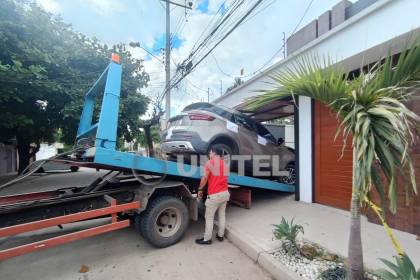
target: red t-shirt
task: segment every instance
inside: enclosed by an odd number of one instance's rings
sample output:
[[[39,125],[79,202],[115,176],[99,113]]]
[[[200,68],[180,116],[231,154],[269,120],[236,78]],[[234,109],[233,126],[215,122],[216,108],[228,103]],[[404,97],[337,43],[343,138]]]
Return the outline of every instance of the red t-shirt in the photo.
[[[208,195],[226,191],[228,190],[228,183],[227,170],[225,169],[225,165],[224,162],[221,158],[218,157],[211,159],[205,164],[205,172],[209,174],[207,184],[208,182]]]

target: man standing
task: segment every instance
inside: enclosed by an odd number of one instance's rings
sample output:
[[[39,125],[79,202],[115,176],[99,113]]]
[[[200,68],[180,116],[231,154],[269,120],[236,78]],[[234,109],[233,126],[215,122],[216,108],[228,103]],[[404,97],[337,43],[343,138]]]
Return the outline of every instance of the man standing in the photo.
[[[229,201],[230,195],[228,191],[227,176],[229,171],[221,157],[222,155],[222,150],[217,148],[209,151],[209,159],[204,167],[204,174],[201,179],[198,191],[198,197],[203,198],[203,191],[207,182],[207,191],[208,195],[205,204],[206,208],[205,215],[205,230],[204,237],[196,240],[196,243],[202,245],[210,245],[212,237],[215,212],[218,211],[218,220],[219,224],[218,229],[218,233],[216,237],[219,241],[223,241],[225,228],[225,213],[227,201]]]

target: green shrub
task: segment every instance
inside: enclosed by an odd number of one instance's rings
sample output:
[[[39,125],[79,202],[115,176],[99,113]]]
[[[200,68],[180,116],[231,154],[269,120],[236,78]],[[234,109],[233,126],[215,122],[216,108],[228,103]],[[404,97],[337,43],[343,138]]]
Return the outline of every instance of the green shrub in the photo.
[[[323,271],[322,271],[318,277],[318,279],[323,280],[346,280],[346,271],[344,268],[340,267],[333,267],[335,268],[330,268]]]
[[[405,254],[401,257],[393,257],[397,260],[395,264],[389,261],[384,259],[379,259],[391,270],[386,270],[384,269],[377,272],[378,275],[385,280],[420,280],[420,269],[416,270],[414,265],[410,258]]]
[[[304,230],[302,226],[298,224],[294,224],[294,217],[290,222],[286,221],[284,217],[282,217],[281,223],[277,225],[274,225],[274,229],[273,232],[276,239],[284,241],[287,241],[294,245],[296,245],[296,240],[299,233],[300,233],[304,234]]]

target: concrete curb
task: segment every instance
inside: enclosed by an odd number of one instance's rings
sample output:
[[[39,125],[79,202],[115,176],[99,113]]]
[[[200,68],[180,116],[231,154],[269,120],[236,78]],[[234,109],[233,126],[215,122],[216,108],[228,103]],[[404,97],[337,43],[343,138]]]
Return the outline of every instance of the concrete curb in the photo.
[[[244,253],[254,261],[257,263],[273,277],[278,280],[300,280],[303,279],[273,257],[271,254],[265,251],[253,241],[250,237],[243,233],[241,233],[227,225],[225,234],[227,239],[230,241]]]

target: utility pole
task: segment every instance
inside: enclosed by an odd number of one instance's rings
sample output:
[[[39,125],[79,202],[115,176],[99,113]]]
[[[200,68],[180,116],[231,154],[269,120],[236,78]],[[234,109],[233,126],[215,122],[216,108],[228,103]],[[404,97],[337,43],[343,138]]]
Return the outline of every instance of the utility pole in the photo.
[[[283,33],[283,59],[287,58],[286,57],[286,37],[285,32],[281,32]]]
[[[182,7],[186,9],[192,9],[192,2],[188,2],[188,6],[184,5],[168,0],[160,0],[166,3],[166,35],[165,58],[165,70],[166,74],[165,89],[165,118],[167,122],[170,118],[171,96],[170,73],[170,63],[171,47],[171,43],[170,39],[171,35],[170,28],[170,5],[172,4],[176,6]]]
[[[210,101],[210,90],[209,87],[207,92],[208,94],[208,104]]]
[[[165,90],[166,88],[165,97],[165,117],[166,121],[169,121],[170,115],[170,97],[171,93],[170,82],[170,54],[171,50],[170,35],[170,2],[166,0],[166,37],[165,58],[165,67],[166,77]]]
[[[223,94],[222,87],[222,80],[220,80],[220,96],[224,95]]]

